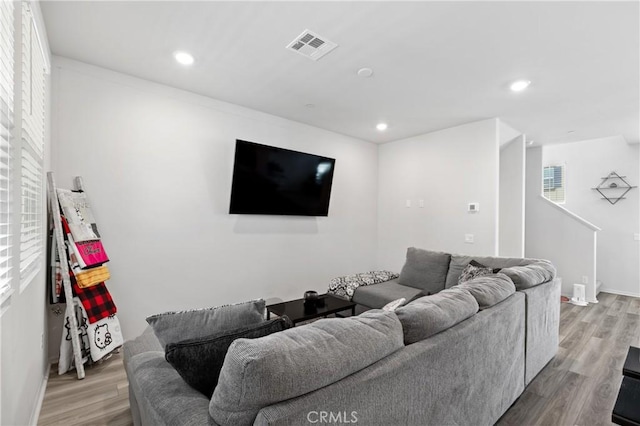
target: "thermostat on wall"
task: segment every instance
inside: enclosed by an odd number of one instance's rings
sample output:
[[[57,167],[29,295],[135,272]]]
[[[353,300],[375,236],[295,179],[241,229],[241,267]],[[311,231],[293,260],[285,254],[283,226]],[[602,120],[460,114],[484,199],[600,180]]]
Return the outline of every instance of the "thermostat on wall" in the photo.
[[[468,212],[475,212],[479,211],[479,203],[469,203],[468,206]]]

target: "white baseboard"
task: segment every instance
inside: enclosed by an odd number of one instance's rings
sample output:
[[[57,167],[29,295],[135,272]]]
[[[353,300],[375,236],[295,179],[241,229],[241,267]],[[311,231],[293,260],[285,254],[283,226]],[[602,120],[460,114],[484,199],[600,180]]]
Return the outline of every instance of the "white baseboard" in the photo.
[[[605,287],[601,287],[600,292],[610,293],[613,294],[640,298],[640,293],[636,293],[621,291],[618,290]]]
[[[33,426],[37,425],[44,398],[49,376],[51,368],[51,364],[48,364],[47,367],[43,381],[39,390],[35,406],[30,418],[29,425],[33,425]]]

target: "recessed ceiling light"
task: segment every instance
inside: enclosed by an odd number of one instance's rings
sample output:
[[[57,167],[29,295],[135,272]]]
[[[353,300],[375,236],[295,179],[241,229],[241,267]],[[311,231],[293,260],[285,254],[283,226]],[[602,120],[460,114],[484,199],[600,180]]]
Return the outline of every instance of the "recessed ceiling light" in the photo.
[[[376,129],[380,131],[385,131],[388,127],[389,126],[385,123],[379,123],[376,125]]]
[[[517,92],[521,91],[527,88],[531,83],[531,81],[527,80],[517,80],[510,85],[510,89]]]
[[[571,130],[566,132],[568,133],[566,134],[571,134],[575,133],[575,130]]]
[[[175,52],[174,53],[174,57],[177,62],[181,64],[186,66],[191,65],[194,63],[194,58],[190,53],[183,51],[177,51]]]
[[[372,76],[373,74],[373,70],[370,68],[362,68],[357,71],[357,75],[360,77],[364,78],[368,78]]]
[[[532,141],[531,139],[529,142],[528,140],[528,145],[533,145],[534,143],[533,139]]]
[[[311,109],[315,108],[315,104],[311,103],[306,103],[308,104],[303,105],[307,108]]]

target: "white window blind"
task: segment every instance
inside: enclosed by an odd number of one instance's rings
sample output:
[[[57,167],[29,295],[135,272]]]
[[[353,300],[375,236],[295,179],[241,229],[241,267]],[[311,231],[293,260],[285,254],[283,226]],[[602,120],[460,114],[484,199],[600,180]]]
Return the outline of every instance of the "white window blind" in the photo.
[[[14,3],[10,1],[0,1],[0,8],[0,301],[11,291],[11,273],[12,251],[11,226],[11,176],[12,172],[11,149],[11,133],[13,128],[14,78]]]
[[[45,69],[43,54],[35,27],[31,10],[28,2],[22,2],[22,127],[21,136],[22,144],[20,157],[21,163],[21,209],[20,244],[20,272],[21,286],[28,284],[40,267],[43,248],[42,223],[42,197],[43,175],[41,166],[43,153],[44,137]]]
[[[26,149],[23,149],[21,161],[22,187],[21,222],[20,269],[21,283],[29,279],[32,275],[38,271],[39,265],[38,260],[43,250],[42,235],[42,169],[38,161],[34,159]]]

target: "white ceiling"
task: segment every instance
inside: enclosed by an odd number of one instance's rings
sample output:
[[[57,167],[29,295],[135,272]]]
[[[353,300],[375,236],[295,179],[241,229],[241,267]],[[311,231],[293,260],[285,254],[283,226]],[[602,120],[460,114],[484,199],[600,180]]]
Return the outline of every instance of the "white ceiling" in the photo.
[[[491,117],[499,117],[538,143],[546,144],[621,135],[631,144],[640,141],[640,31],[638,2],[158,2],[122,2],[54,1],[41,3],[52,53],[374,142],[386,142]],[[286,45],[307,28],[339,44],[338,48],[316,62],[285,49]],[[197,59],[191,68],[180,67],[171,56],[176,49],[189,50]],[[514,93],[507,89],[510,82],[521,77],[534,82],[526,92]],[[375,74],[367,80],[355,74],[362,67],[371,67]],[[384,134],[375,130],[376,122],[387,121],[389,128]]]

